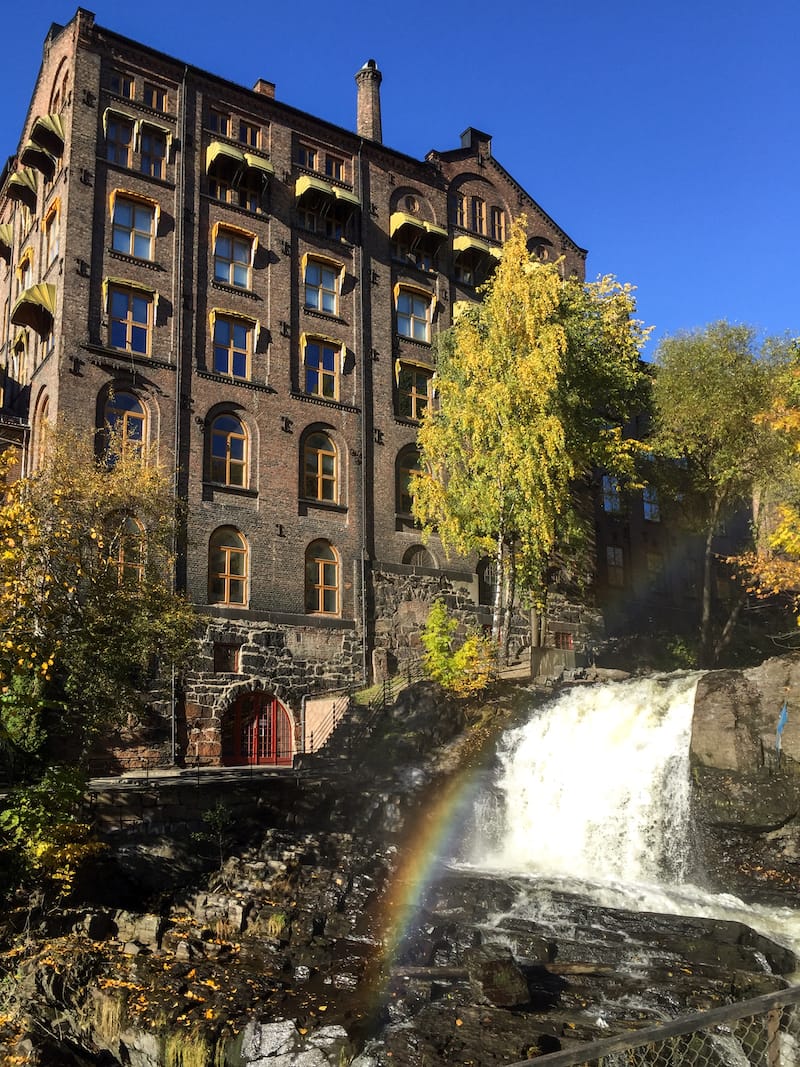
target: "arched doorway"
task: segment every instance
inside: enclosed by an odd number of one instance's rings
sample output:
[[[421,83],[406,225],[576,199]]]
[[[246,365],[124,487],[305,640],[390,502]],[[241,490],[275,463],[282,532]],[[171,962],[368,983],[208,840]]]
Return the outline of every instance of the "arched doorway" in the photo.
[[[293,752],[293,736],[292,722],[287,710],[273,695],[258,691],[241,694],[225,715],[222,742],[222,761],[224,765],[291,765]]]

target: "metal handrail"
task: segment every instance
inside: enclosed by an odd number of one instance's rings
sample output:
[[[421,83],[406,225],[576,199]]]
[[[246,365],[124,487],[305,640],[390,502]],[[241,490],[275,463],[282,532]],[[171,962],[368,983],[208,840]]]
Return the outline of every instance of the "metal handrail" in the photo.
[[[594,1064],[599,1064],[603,1057],[616,1053],[628,1051],[663,1042],[671,1038],[689,1035],[718,1026],[755,1016],[771,1014],[790,1005],[800,1004],[800,986],[793,986],[781,991],[687,1016],[630,1033],[622,1034],[585,1043],[579,1047],[511,1063],[507,1067],[526,1067],[533,1064],[537,1067],[587,1067]],[[779,1067],[780,1061],[775,1060],[775,1067]],[[785,1067],[794,1067],[786,1062]]]

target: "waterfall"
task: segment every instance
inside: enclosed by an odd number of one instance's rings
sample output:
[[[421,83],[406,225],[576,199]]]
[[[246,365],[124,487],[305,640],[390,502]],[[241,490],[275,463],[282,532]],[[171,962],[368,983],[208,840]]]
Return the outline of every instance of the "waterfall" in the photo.
[[[710,891],[695,883],[698,872],[692,858],[689,753],[697,674],[678,674],[571,688],[533,711],[529,722],[508,732],[501,743],[493,780],[479,792],[472,810],[472,831],[464,835],[455,866],[517,876],[518,898],[512,910],[519,915],[556,922],[571,921],[564,893],[590,900],[603,907],[740,921],[800,953],[800,910],[747,903],[728,893]]]
[[[481,802],[471,860],[477,866],[535,875],[576,878],[596,883],[618,882],[679,884],[684,881],[689,853],[690,815],[689,745],[697,675],[688,674],[572,688],[535,712],[529,722],[507,734],[499,753],[500,769],[494,788]]]

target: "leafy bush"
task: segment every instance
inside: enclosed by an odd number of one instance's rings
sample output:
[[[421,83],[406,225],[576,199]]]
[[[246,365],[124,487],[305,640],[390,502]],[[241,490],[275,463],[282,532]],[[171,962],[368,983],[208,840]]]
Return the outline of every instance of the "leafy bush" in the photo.
[[[72,768],[49,767],[39,782],[10,792],[0,813],[0,867],[4,868],[6,884],[0,888],[7,890],[19,884],[33,883],[60,896],[68,895],[79,868],[85,860],[101,851],[105,846],[91,837],[90,827],[79,819],[78,814],[84,791],[83,777]]]
[[[490,641],[473,629],[468,630],[463,641],[456,646],[459,621],[451,616],[442,600],[437,600],[431,607],[421,639],[426,650],[423,660],[426,672],[431,679],[456,696],[464,697],[483,691],[491,681],[494,673],[494,652]]]

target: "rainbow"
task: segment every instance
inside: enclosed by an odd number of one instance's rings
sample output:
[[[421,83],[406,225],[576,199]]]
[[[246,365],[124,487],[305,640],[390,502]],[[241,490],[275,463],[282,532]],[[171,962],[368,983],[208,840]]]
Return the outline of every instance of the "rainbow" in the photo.
[[[387,978],[396,964],[401,945],[424,904],[426,892],[435,881],[445,861],[454,855],[479,784],[480,767],[470,767],[457,772],[441,786],[432,805],[425,807],[411,823],[410,828],[399,847],[401,859],[384,892],[382,906],[383,948],[382,971]]]

